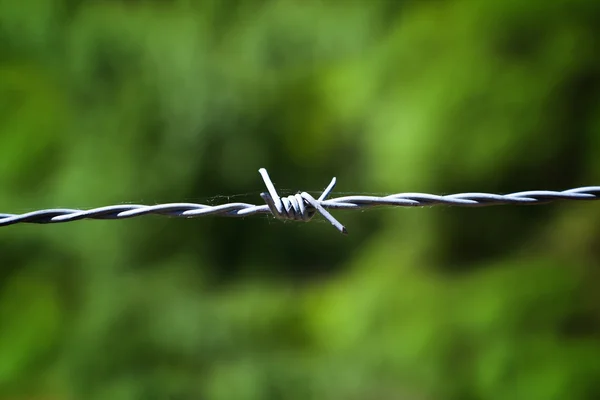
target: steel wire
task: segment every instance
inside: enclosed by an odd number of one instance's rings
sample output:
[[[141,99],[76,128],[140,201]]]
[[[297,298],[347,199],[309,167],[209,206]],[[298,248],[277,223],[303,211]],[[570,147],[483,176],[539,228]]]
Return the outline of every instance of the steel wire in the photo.
[[[353,210],[381,206],[406,207],[442,205],[468,207],[475,207],[513,204],[524,204],[528,205],[541,204],[559,200],[600,200],[600,186],[583,187],[562,191],[551,191],[545,190],[518,192],[504,195],[485,193],[463,193],[447,195],[437,195],[422,193],[401,193],[383,196],[353,195],[327,199],[336,184],[335,177],[317,199],[305,191],[286,197],[279,196],[266,170],[262,167],[259,171],[269,192],[260,193],[266,204],[258,205],[240,202],[223,204],[214,206],[194,203],[173,203],[153,205],[121,204],[102,207],[85,210],[60,208],[40,210],[19,214],[0,213],[0,227],[23,223],[46,224],[68,222],[85,219],[95,219],[99,220],[131,218],[150,214],[174,217],[190,218],[211,215],[233,217],[245,217],[258,214],[271,214],[280,220],[310,221],[316,213],[320,214],[342,233],[347,233],[346,228],[330,214],[328,210],[338,209]]]

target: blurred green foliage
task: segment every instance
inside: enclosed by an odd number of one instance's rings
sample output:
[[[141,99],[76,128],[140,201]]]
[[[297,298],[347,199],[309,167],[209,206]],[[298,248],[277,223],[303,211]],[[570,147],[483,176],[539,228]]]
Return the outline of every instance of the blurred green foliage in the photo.
[[[320,190],[334,174],[342,193],[509,191],[570,188],[600,183],[600,61],[598,57],[600,4],[596,0],[506,1],[195,0],[148,1],[0,0],[0,211],[18,213],[47,207],[91,207],[122,203],[261,201],[262,182],[256,169],[266,166],[279,189]],[[345,238],[323,223],[285,224],[265,218],[184,220],[153,217],[40,226],[23,224],[0,229],[0,399],[366,399],[499,399],[600,399],[600,272],[600,208],[594,203],[564,203],[537,207],[390,209],[360,213],[336,212],[351,233]]]

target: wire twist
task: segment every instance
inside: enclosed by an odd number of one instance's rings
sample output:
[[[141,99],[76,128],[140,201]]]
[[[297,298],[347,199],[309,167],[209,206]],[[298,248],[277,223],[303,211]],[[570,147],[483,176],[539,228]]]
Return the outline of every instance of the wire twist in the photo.
[[[264,199],[273,215],[278,218],[284,220],[297,220],[306,222],[310,221],[317,211],[328,220],[342,233],[347,234],[346,228],[329,213],[321,204],[335,187],[336,181],[335,176],[331,182],[317,200],[307,192],[303,192],[283,198],[279,197],[273,184],[265,168],[260,168],[259,172],[262,176],[269,193],[261,193],[261,197]]]
[[[48,209],[19,214],[0,214],[0,227],[21,223],[46,224],[68,222],[84,219],[123,219],[152,214],[165,216],[189,218],[212,215],[235,217],[242,217],[259,214],[271,214],[281,220],[288,220],[309,222],[318,212],[341,232],[347,234],[346,228],[329,213],[328,209],[348,209],[353,210],[379,206],[411,207],[418,206],[449,205],[453,206],[476,207],[509,204],[543,204],[558,200],[600,200],[600,186],[590,186],[561,191],[527,191],[503,195],[484,193],[464,193],[448,195],[438,195],[419,193],[402,193],[385,196],[371,196],[359,195],[345,196],[327,200],[336,183],[335,177],[317,199],[305,192],[281,198],[278,194],[266,170],[262,167],[259,171],[268,191],[260,194],[266,204],[256,205],[245,203],[231,203],[214,206],[192,203],[172,203],[149,206],[132,204],[114,205],[86,210],[68,209]]]

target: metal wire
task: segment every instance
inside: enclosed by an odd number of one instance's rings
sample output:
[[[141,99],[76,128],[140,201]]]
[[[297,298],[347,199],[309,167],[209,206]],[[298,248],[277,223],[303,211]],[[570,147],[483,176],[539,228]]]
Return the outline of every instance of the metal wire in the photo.
[[[562,191],[528,191],[503,195],[483,193],[464,193],[448,195],[438,195],[419,193],[400,193],[381,197],[360,195],[345,196],[326,200],[336,184],[335,177],[317,199],[305,192],[281,198],[278,194],[266,170],[262,167],[259,171],[269,192],[260,194],[267,205],[256,205],[245,203],[231,203],[214,206],[192,203],[172,203],[149,206],[128,204],[108,206],[86,210],[70,209],[48,209],[19,214],[0,214],[0,227],[21,223],[46,224],[68,222],[84,219],[122,219],[151,214],[188,218],[212,215],[235,217],[244,217],[257,214],[271,214],[280,220],[310,221],[316,213],[319,213],[341,232],[347,234],[346,228],[329,213],[328,209],[361,209],[378,206],[388,206],[405,207],[443,205],[473,207],[512,204],[542,204],[558,200],[600,200],[600,186],[583,187]]]

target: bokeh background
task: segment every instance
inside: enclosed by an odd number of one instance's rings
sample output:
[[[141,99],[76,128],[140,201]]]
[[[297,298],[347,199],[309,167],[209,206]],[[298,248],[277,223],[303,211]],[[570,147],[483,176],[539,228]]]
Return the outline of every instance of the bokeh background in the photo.
[[[516,1],[284,0],[142,1],[0,0],[0,212],[15,213],[54,207],[88,208],[121,203],[198,202],[212,205],[235,200],[260,204],[264,186],[257,169],[266,166],[280,192],[321,191],[333,176],[338,177],[337,193],[458,192],[510,192],[538,189],[558,190],[600,184],[600,4],[595,0]],[[335,213],[351,233],[345,237],[317,217],[309,224],[280,222],[270,217],[175,219],[151,216],[120,221],[87,221],[50,225],[20,224],[0,229],[0,399],[244,400],[297,399],[356,400],[600,399],[600,206],[592,202],[565,202],[535,207],[512,206],[471,209],[444,207],[404,208]]]

